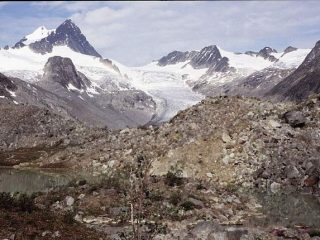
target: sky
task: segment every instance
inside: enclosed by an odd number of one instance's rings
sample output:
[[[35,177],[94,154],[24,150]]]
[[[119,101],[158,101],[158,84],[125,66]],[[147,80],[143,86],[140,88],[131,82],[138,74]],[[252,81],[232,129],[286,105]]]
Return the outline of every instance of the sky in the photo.
[[[167,1],[141,2],[0,2],[0,46],[13,45],[24,36],[32,32],[38,27],[43,25],[50,29],[55,28],[65,20],[69,18],[78,25],[88,40],[103,57],[110,58],[129,66],[139,66],[160,58],[174,50],[184,51],[197,50],[209,45],[217,45],[226,50],[237,52],[243,52],[249,50],[258,51],[266,45],[281,51],[289,45],[300,48],[312,48],[320,38],[320,1],[305,1],[206,1],[171,2]]]

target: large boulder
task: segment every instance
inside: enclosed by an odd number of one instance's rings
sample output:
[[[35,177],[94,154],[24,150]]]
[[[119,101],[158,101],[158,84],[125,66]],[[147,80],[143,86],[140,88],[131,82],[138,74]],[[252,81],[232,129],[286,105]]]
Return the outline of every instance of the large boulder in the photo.
[[[306,123],[306,119],[302,112],[296,111],[287,111],[283,116],[283,118],[287,124],[288,123],[291,126],[295,128],[298,127],[303,127],[305,124]]]

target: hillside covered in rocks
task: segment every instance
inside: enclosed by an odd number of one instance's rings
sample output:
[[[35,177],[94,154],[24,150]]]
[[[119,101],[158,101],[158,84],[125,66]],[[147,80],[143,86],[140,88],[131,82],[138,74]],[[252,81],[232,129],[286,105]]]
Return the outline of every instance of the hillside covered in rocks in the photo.
[[[15,144],[32,152],[40,146],[44,149],[37,159],[30,162],[21,163],[17,166],[36,166],[40,167],[55,166],[60,166],[78,169],[91,169],[97,174],[107,173],[124,167],[135,159],[137,155],[143,153],[152,164],[151,174],[164,175],[172,168],[183,170],[183,176],[190,178],[210,179],[224,186],[231,184],[244,187],[265,186],[265,184],[278,187],[287,186],[302,187],[304,179],[319,174],[319,164],[318,157],[320,149],[319,141],[320,131],[319,111],[320,103],[319,96],[315,96],[298,105],[287,103],[276,104],[268,101],[263,101],[251,98],[227,97],[207,98],[200,103],[186,110],[182,111],[169,122],[156,126],[150,126],[112,131],[105,129],[86,129],[76,124],[75,130],[64,121],[56,131],[46,131],[45,122],[39,119],[39,112],[29,112],[24,117],[28,119],[36,118],[43,122],[43,135],[46,140],[40,142],[41,133],[30,134],[30,129],[21,126]],[[12,146],[3,144],[3,156],[11,156],[16,153]],[[7,129],[7,134],[2,138],[12,142],[13,132]],[[6,157],[2,162],[8,161],[11,157]]]
[[[0,236],[9,236],[14,232],[18,238],[27,233],[36,236],[46,236],[54,240],[56,236],[72,239],[72,232],[82,236],[94,235],[94,239],[128,239],[138,233],[132,227],[130,206],[134,207],[134,218],[138,219],[141,239],[215,239],[222,235],[226,239],[284,239],[291,237],[298,239],[311,239],[311,236],[318,236],[316,203],[288,195],[274,195],[269,197],[265,192],[263,200],[250,192],[270,190],[274,193],[291,190],[318,193],[319,172],[320,96],[316,94],[300,104],[288,103],[277,104],[252,98],[232,97],[222,97],[208,98],[188,109],[180,112],[169,122],[160,124],[120,130],[112,130],[97,128],[87,128],[72,120],[67,121],[58,116],[42,110],[13,104],[2,105],[2,111],[15,107],[15,113],[1,118],[2,138],[15,144],[2,144],[1,165],[10,165],[19,168],[32,167],[73,169],[77,172],[86,171],[95,181],[80,180],[63,187],[52,189],[46,194],[39,193],[22,201],[18,196],[14,199],[2,194],[0,198],[0,208],[4,209],[2,214],[16,211],[8,218],[1,218],[3,226],[9,226],[12,221],[21,221],[20,227],[0,229]],[[23,209],[30,209],[29,217],[37,216],[53,224],[35,224],[28,222]],[[290,224],[273,216],[280,208],[290,212]],[[15,117],[19,126],[19,134],[14,138],[14,130],[5,127],[10,117]],[[301,228],[297,223],[302,218],[309,218],[308,227]],[[6,208],[8,201],[15,203],[14,210]],[[297,209],[290,208],[298,203],[303,205]],[[273,223],[263,223],[264,216]],[[26,119],[41,127],[35,128]],[[294,214],[299,214],[300,218],[296,219]]]

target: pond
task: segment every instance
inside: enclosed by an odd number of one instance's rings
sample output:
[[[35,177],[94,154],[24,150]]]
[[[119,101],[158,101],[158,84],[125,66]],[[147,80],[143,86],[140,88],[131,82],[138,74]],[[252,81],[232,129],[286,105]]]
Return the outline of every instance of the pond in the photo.
[[[250,220],[249,225],[254,226],[266,227],[271,226],[284,226],[293,227],[298,225],[314,227],[320,227],[320,197],[315,195],[297,193],[293,192],[289,193],[282,192],[278,193],[264,192],[246,192],[252,196],[253,196],[262,207],[261,212],[263,213],[261,217],[256,217]],[[71,170],[42,170],[36,169],[24,170],[9,168],[0,168],[0,192],[18,192],[30,194],[36,192],[45,192],[55,187],[66,185],[72,181],[81,179],[85,179],[90,182],[94,182],[99,181],[99,177],[93,177],[91,174],[87,173],[72,172]]]
[[[280,192],[278,193],[265,192],[261,193],[255,193],[254,195],[259,203],[262,207],[261,210],[263,214],[262,217],[252,219],[251,224],[257,226],[265,227],[270,226],[276,226],[295,227],[299,226],[320,227],[320,197],[314,195],[295,192]]]
[[[0,192],[21,192],[30,194],[36,192],[45,192],[52,188],[60,186],[66,185],[72,181],[79,179],[84,178],[84,174],[80,174],[73,172],[69,170],[44,170],[34,169],[30,170],[26,169],[22,170],[21,169],[5,168],[0,168]]]

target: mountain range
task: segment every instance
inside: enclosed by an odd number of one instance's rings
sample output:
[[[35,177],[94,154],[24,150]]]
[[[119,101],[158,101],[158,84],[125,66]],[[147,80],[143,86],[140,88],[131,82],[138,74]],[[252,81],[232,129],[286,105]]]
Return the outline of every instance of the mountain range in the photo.
[[[319,68],[320,64],[320,43],[318,42],[313,49],[300,49],[290,46],[280,52],[270,47],[265,47],[259,51],[247,51],[243,53],[236,53],[225,50],[216,45],[207,46],[199,50],[183,51],[174,51],[156,61],[140,67],[128,67],[112,59],[104,58],[89,42],[75,23],[68,19],[55,29],[49,30],[42,26],[24,37],[11,47],[0,48],[0,104],[25,104],[47,109],[56,114],[73,119],[91,126],[101,126],[116,129],[166,121],[173,117],[177,112],[197,103],[207,96],[228,95],[240,95],[271,99],[275,101],[289,100],[298,101],[306,98],[311,94],[320,92]]]

